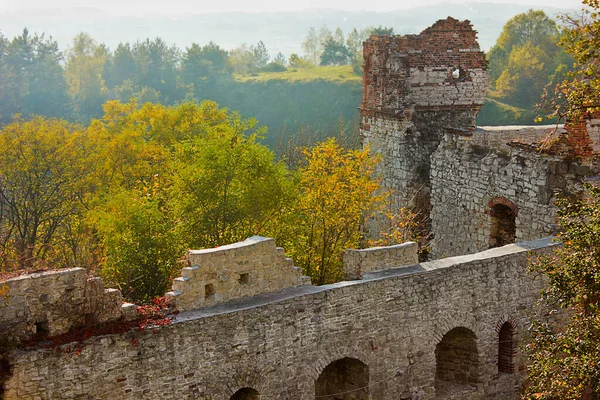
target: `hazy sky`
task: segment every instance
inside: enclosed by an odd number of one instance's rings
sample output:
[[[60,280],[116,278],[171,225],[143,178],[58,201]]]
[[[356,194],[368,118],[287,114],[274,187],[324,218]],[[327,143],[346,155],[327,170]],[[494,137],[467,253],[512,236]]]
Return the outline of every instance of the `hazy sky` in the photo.
[[[180,14],[234,11],[251,12],[288,11],[329,8],[329,9],[384,11],[403,9],[441,3],[440,0],[403,1],[393,0],[379,0],[375,1],[363,0],[263,0],[256,1],[244,0],[101,0],[0,0],[0,13],[8,13],[29,10],[41,10],[51,8],[63,8],[92,7],[113,15],[168,14],[175,15]],[[486,2],[552,6],[562,8],[580,8],[581,2],[577,0],[507,0],[485,1]],[[466,1],[456,0],[446,1],[446,3],[456,3],[458,7]]]

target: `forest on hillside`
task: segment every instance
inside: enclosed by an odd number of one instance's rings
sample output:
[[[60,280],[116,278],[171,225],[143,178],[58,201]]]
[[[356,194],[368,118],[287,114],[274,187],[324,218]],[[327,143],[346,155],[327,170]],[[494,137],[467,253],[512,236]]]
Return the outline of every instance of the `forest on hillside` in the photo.
[[[222,106],[240,112],[243,117],[254,117],[270,129],[264,141],[281,155],[289,150],[289,143],[307,144],[334,134],[347,137],[349,143],[357,144],[358,108],[361,96],[362,42],[372,34],[394,34],[393,29],[382,26],[351,30],[345,34],[339,27],[333,30],[324,27],[309,29],[301,46],[304,52],[286,57],[280,53],[273,57],[262,40],[253,45],[243,44],[228,51],[212,41],[202,46],[195,43],[183,50],[159,38],[120,43],[112,50],[85,33],[78,34],[65,52],[51,37],[24,29],[21,34],[10,39],[0,35],[0,124],[10,123],[16,114],[28,118],[33,115],[55,117],[85,124],[103,115],[103,104],[110,99],[127,103],[134,97],[139,105],[148,102],[173,106],[188,101],[199,103],[207,99],[216,101]],[[573,62],[558,45],[560,34],[555,22],[543,12],[531,10],[508,21],[496,43],[488,53],[491,88],[488,101],[481,112],[478,123],[483,125],[531,124],[541,114],[535,108],[548,84],[559,83]]]

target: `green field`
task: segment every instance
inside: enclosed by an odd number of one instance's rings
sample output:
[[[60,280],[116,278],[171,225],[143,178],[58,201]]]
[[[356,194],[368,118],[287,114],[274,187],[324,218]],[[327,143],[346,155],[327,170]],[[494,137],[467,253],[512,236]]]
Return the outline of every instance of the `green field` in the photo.
[[[362,77],[355,75],[351,65],[343,66],[321,66],[306,68],[289,69],[283,72],[263,72],[251,75],[234,75],[235,80],[239,82],[266,82],[275,80],[293,82],[309,82],[321,79],[325,81],[341,83],[350,82],[360,82]]]

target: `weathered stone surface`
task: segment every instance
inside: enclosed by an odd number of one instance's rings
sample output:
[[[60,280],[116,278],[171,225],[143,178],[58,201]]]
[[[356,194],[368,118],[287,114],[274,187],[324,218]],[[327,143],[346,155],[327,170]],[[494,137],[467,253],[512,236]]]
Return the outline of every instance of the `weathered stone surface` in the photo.
[[[277,248],[274,239],[255,236],[241,242],[212,249],[196,250],[190,250],[187,254],[187,259],[190,266],[182,270],[182,277],[174,279],[172,290],[167,296],[179,311],[194,309],[211,305],[229,300],[280,290],[285,288],[310,284],[310,278],[302,276],[302,272],[300,268],[294,266],[293,261],[285,256],[282,248]]]
[[[5,381],[5,399],[185,399],[226,400],[243,388],[255,389],[264,399],[314,399],[316,382],[329,364],[347,358],[351,365],[361,365],[361,380],[367,369],[370,399],[517,399],[516,390],[523,376],[523,360],[520,354],[515,357],[516,373],[498,374],[498,327],[509,321],[514,324],[518,343],[524,343],[535,300],[544,281],[526,273],[528,261],[533,254],[548,251],[554,245],[548,240],[515,244],[475,254],[371,273],[367,279],[318,287],[302,286],[219,304],[211,307],[179,313],[173,325],[139,332],[90,338],[81,344],[65,345],[61,349],[13,350],[9,355],[11,374]],[[441,380],[455,378],[443,369],[436,373],[436,366],[450,365],[447,359],[436,361],[436,347],[455,327],[474,341],[465,351],[476,349],[476,354],[456,360],[470,368],[466,384]],[[336,387],[341,386],[339,374],[334,374]],[[320,380],[319,390],[327,390],[327,384]],[[456,341],[446,340],[451,349]]]
[[[0,300],[0,337],[10,342],[22,340],[37,334],[54,336],[82,326],[86,323],[102,323],[118,320],[123,316],[122,297],[117,289],[105,289],[101,278],[88,278],[86,270],[79,268],[75,268],[25,275],[0,282],[1,295]],[[128,319],[135,319],[135,315],[129,312]]]
[[[406,243],[390,246],[369,248],[360,250],[348,249],[345,252],[343,257],[344,279],[349,280],[359,279],[366,273],[388,269],[405,265],[412,265],[418,263],[418,244],[415,242],[406,242]]]

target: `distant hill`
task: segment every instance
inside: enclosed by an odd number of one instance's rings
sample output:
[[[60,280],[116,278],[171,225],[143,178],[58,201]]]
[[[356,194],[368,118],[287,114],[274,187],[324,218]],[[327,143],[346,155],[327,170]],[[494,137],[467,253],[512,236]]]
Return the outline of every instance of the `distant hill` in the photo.
[[[553,16],[560,12],[575,11],[548,7],[482,3],[467,3],[463,4],[444,4],[383,13],[329,10],[298,12],[256,13],[223,13],[171,16],[116,16],[86,7],[8,13],[0,10],[0,29],[5,36],[11,38],[21,32],[25,26],[31,31],[53,36],[59,43],[62,49],[66,49],[75,35],[82,31],[89,33],[99,41],[114,49],[119,42],[158,37],[183,49],[193,42],[204,44],[211,40],[228,49],[233,48],[242,43],[255,43],[262,39],[273,56],[280,51],[288,56],[292,53],[301,53],[301,43],[310,27],[326,25],[332,30],[339,26],[346,33],[354,27],[361,28],[368,26],[392,26],[398,34],[418,33],[439,19],[451,16],[461,19],[470,19],[479,34],[479,40],[482,48],[487,51],[495,42],[504,24],[513,16],[531,8],[540,9]]]

